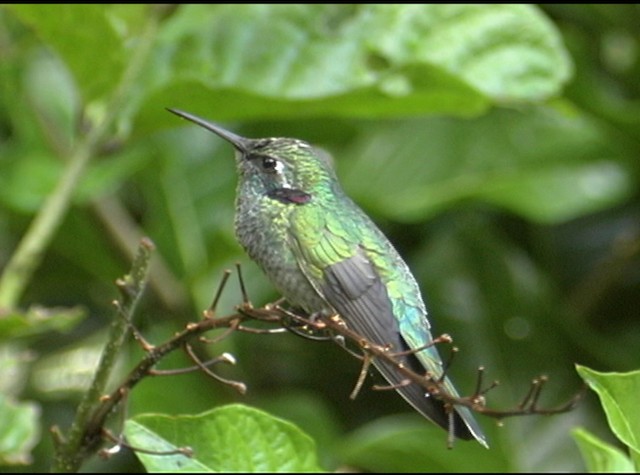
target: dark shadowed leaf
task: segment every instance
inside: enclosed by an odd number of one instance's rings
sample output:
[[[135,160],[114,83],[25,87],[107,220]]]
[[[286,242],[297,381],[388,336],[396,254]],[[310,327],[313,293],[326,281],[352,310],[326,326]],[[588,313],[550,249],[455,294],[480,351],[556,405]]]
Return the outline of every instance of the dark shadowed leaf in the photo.
[[[608,207],[629,197],[632,190],[632,169],[625,163],[628,151],[595,123],[583,117],[548,108],[525,111],[497,110],[486,116],[470,121],[439,118],[381,124],[368,128],[354,146],[343,155],[346,160],[339,171],[346,189],[362,203],[395,220],[420,221],[465,199],[486,201],[508,209],[530,219],[546,223],[559,222]]]

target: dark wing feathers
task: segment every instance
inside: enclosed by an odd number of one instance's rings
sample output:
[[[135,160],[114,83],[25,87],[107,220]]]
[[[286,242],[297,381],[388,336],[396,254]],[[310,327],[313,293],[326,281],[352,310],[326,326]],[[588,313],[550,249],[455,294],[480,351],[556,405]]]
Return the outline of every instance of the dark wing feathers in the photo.
[[[346,259],[331,266],[325,270],[325,275],[327,282],[337,294],[353,300],[358,298],[379,281],[378,275],[373,268],[370,261],[361,253],[357,253],[353,257]]]
[[[399,352],[406,351],[408,347],[401,337],[386,288],[369,259],[360,250],[354,256],[327,267],[324,272],[325,284],[321,286],[325,298],[345,320],[351,329],[376,343],[383,345],[392,345],[393,351]],[[448,429],[448,418],[440,401],[427,398],[424,389],[414,384],[400,388],[398,391],[413,407],[425,416],[443,427]],[[403,377],[391,363],[376,359],[373,363],[391,385],[402,383]],[[474,438],[456,412],[454,419],[454,434],[464,439]],[[403,357],[404,362],[420,374],[424,370],[414,356]]]
[[[293,214],[289,236],[291,244],[297,251],[299,267],[310,283],[329,305],[337,311],[351,329],[371,341],[381,345],[391,345],[393,351],[401,352],[409,349],[408,343],[402,338],[386,286],[367,252],[387,252],[386,248],[368,250],[352,239],[367,230],[358,230],[357,226],[374,226],[364,216],[357,213],[348,219],[341,218],[320,206],[307,206],[298,210],[305,213],[298,218]],[[419,412],[444,428],[449,429],[449,418],[441,402],[427,396],[423,388],[415,384],[399,387],[398,392]],[[476,433],[479,442],[486,444],[477,424],[466,408],[457,408],[453,418],[453,431],[456,436],[463,439],[472,439]],[[392,364],[379,359],[374,359],[374,364],[388,382],[393,385],[401,383],[403,378]],[[402,356],[404,363],[420,374],[426,370],[414,355]],[[466,424],[459,412],[465,413]],[[385,237],[374,235],[373,240]]]
[[[386,289],[369,260],[359,253],[351,257],[329,266],[324,270],[325,283],[322,290],[327,301],[343,315],[349,315],[348,324],[363,331],[367,335],[379,343],[389,337],[389,329],[396,326],[395,319],[392,313]]]

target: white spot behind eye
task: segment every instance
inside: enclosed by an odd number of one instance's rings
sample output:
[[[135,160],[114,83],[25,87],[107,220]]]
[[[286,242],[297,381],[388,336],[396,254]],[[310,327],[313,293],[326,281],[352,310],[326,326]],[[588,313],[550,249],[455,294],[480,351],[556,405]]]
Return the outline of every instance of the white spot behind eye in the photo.
[[[277,174],[280,179],[282,188],[290,188],[292,187],[288,184],[287,179],[284,173],[284,170],[285,166],[279,159],[276,163],[275,168],[274,168]]]

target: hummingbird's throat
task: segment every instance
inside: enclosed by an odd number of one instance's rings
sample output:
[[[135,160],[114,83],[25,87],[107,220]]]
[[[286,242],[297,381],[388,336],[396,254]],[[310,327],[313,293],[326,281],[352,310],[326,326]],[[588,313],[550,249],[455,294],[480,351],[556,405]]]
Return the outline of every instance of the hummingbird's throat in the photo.
[[[271,198],[283,203],[288,204],[302,205],[307,203],[311,201],[312,196],[302,190],[285,187],[281,188],[277,188],[270,191],[266,194]]]

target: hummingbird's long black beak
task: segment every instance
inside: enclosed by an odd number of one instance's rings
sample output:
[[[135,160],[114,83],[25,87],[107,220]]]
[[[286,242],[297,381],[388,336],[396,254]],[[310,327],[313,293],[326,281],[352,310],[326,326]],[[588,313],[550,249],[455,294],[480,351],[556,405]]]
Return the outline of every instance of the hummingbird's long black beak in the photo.
[[[177,109],[167,108],[168,111],[175,114],[200,126],[214,133],[232,144],[235,148],[244,153],[248,152],[248,143],[250,139],[245,138],[235,134],[217,125],[189,113]]]

